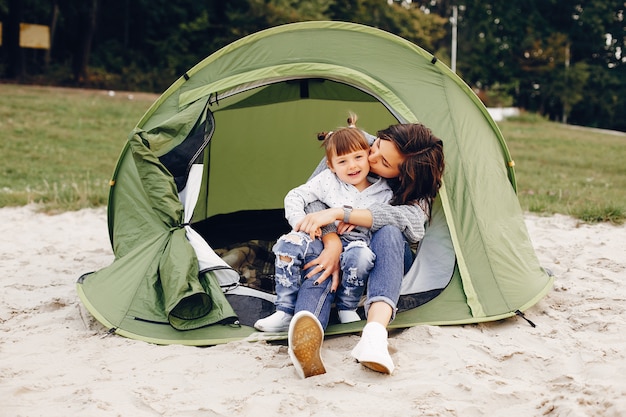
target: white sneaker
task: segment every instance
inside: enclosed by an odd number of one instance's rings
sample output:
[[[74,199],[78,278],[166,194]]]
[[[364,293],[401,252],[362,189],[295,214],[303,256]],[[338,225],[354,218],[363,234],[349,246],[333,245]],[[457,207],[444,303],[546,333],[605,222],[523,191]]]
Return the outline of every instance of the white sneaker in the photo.
[[[359,321],[361,320],[361,318],[356,311],[352,310],[339,310],[338,313],[339,320],[341,324]]]
[[[266,318],[257,320],[253,326],[258,330],[264,332],[286,332],[289,328],[290,323],[292,319],[293,315],[284,312],[278,309],[276,312]]]
[[[326,373],[325,367],[321,357],[321,351],[324,335],[323,329],[317,317],[308,311],[300,311],[294,315],[289,327],[288,338],[288,352],[296,371],[301,378],[305,378]]]
[[[383,325],[375,322],[371,322],[364,327],[360,341],[357,344],[352,350],[351,355],[360,363],[364,366],[375,371],[391,375],[395,367],[388,350],[387,331]]]

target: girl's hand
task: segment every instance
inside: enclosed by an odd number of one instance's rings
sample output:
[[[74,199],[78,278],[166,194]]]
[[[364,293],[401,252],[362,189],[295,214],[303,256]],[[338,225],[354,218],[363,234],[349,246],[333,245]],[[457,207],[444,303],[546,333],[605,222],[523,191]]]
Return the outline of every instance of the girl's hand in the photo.
[[[324,244],[324,248],[318,257],[303,266],[303,269],[314,268],[304,277],[307,279],[316,274],[322,272],[320,276],[316,279],[316,284],[324,282],[328,277],[332,276],[331,292],[335,292],[339,285],[339,281],[340,265],[339,261],[343,248],[340,240],[337,234],[333,233],[327,233],[322,239]]]
[[[357,226],[349,223],[345,223],[342,221],[338,223],[337,227],[337,231],[339,235],[350,232]]]
[[[319,236],[322,227],[334,222],[339,214],[343,217],[343,213],[342,209],[331,208],[308,214],[297,224],[296,223],[295,231],[301,231],[309,234],[312,240]]]

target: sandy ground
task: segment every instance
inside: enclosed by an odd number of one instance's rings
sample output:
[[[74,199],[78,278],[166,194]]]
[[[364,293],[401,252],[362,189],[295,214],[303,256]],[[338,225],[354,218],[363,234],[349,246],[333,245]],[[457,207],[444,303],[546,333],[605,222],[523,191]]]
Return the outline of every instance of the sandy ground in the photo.
[[[519,318],[485,324],[447,327],[421,326],[391,333],[390,346],[397,370],[390,377],[363,368],[349,356],[358,337],[354,335],[328,338],[322,350],[328,373],[303,380],[297,377],[284,345],[242,341],[213,347],[157,346],[117,336],[105,336],[105,329],[89,315],[78,299],[74,283],[81,274],[109,265],[113,258],[108,239],[105,209],[87,210],[51,216],[36,213],[33,207],[0,208],[0,416],[255,416],[259,415],[314,416],[619,416],[626,415],[626,287],[626,226],[586,225],[564,216],[541,217],[526,215],[525,219],[540,261],[556,275],[555,288],[526,314],[538,325],[535,329]]]

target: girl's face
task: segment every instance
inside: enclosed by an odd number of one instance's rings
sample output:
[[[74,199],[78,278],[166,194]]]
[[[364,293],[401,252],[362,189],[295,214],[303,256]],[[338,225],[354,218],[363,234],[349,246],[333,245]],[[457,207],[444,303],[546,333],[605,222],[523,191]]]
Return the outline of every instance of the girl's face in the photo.
[[[369,186],[367,176],[370,170],[368,162],[368,154],[367,150],[358,150],[341,156],[333,155],[327,163],[332,172],[334,172],[340,180],[348,184],[351,184],[356,187],[359,191],[362,191]]]
[[[400,164],[404,161],[405,157],[397,148],[394,142],[377,138],[370,149],[370,153],[368,158],[371,172],[372,172],[384,178],[390,179],[399,177],[400,173]]]

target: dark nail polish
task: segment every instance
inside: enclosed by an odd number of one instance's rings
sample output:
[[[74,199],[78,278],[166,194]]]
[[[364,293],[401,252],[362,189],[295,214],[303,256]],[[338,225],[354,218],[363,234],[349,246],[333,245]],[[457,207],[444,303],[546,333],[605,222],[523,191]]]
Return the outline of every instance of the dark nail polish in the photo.
[[[313,285],[317,286],[318,285],[320,284],[316,281],[315,281]]]

